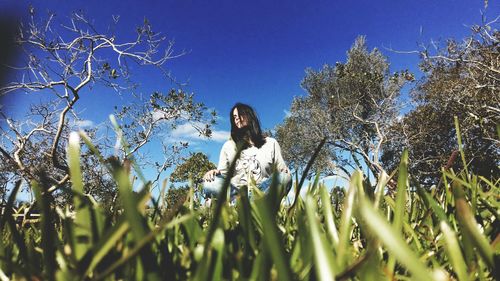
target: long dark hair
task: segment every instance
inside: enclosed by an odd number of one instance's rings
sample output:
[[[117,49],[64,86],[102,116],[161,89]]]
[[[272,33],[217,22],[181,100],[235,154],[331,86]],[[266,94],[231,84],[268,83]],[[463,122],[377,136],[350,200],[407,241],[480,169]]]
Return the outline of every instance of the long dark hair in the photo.
[[[231,124],[231,138],[237,143],[242,142],[245,148],[249,146],[249,140],[251,140],[256,147],[259,148],[266,142],[265,137],[262,132],[259,120],[257,115],[255,111],[251,106],[241,103],[236,103],[232,108],[229,115]],[[243,118],[246,120],[247,124],[244,128],[238,128],[235,123],[233,115],[234,109],[237,109],[240,119]]]

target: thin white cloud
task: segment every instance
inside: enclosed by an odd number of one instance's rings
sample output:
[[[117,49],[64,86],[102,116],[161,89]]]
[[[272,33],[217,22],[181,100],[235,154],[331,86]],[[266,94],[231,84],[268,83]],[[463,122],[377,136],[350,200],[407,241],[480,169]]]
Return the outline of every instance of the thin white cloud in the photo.
[[[217,130],[216,131],[212,131],[211,141],[212,140],[216,142],[224,142],[228,140],[230,136],[230,132],[229,131]]]
[[[182,124],[176,127],[176,129],[172,132],[172,136],[175,137],[197,138],[201,138],[199,135],[198,131],[189,123],[185,123],[187,124]]]
[[[76,126],[77,126],[81,128],[85,128],[92,127],[94,126],[94,122],[90,120],[80,120],[76,121]]]
[[[152,112],[153,122],[157,121],[161,119],[163,119],[163,122],[168,122],[173,119],[171,118],[173,117],[169,116],[173,114],[168,114],[163,111],[158,109],[154,109]],[[188,113],[184,111],[181,111],[175,114],[179,114],[179,116],[178,117],[186,119],[190,118]]]
[[[153,109],[152,116],[153,118],[153,122],[160,120],[162,117],[163,119],[165,115],[162,111],[155,109],[154,111]]]
[[[181,125],[177,126],[175,130],[173,130],[169,137],[169,141],[189,141],[187,142],[208,141],[223,142],[229,139],[230,134],[228,131],[218,130],[213,130],[211,138],[209,139],[200,135],[199,133],[193,125],[189,123],[186,123]],[[194,125],[202,127],[202,124],[200,123]]]
[[[291,116],[291,112],[289,110],[285,109],[283,111],[285,116],[283,117],[288,118]]]

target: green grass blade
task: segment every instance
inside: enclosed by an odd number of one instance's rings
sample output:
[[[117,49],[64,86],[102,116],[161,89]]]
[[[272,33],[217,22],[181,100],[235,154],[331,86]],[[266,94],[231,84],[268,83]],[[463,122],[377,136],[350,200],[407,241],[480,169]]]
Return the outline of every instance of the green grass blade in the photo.
[[[336,249],[339,243],[339,236],[337,228],[335,224],[332,207],[329,195],[327,190],[325,186],[321,184],[320,188],[320,192],[322,205],[322,211],[324,218],[328,236],[330,240],[333,244]]]
[[[139,203],[134,195],[131,182],[129,177],[129,173],[123,167],[118,165],[114,167],[113,175],[117,183],[124,207],[124,213],[130,225],[133,234],[138,240],[147,234],[147,228],[144,226],[142,217],[138,210],[138,203]]]
[[[16,198],[22,183],[22,180],[17,180],[12,191],[8,198],[7,203],[4,207],[4,212],[1,217],[0,222],[0,229],[4,229],[4,227],[6,223],[9,218],[12,218],[13,213],[13,209]]]
[[[425,281],[434,280],[434,277],[430,273],[428,269],[412,251],[403,238],[399,230],[396,230],[372,207],[368,200],[361,196],[358,208],[357,209],[362,219],[363,223],[370,232],[373,235],[379,239],[391,255],[392,255],[403,265],[407,268],[412,275],[410,279]]]
[[[219,194],[217,198],[215,209],[212,220],[208,228],[204,245],[203,250],[203,260],[208,259],[210,249],[210,243],[215,232],[219,225],[220,220],[223,206],[227,200],[227,194],[230,187],[230,180],[235,171],[237,159],[238,159],[243,147],[242,145],[238,145],[236,153],[232,162],[225,177],[224,182],[222,186]],[[194,278],[196,280],[207,280],[208,276],[203,272],[204,267],[199,267],[196,272]]]
[[[158,215],[161,219],[162,218],[162,214],[161,210],[165,207],[166,203],[165,202],[165,191],[167,186],[168,180],[168,178],[165,178],[162,182],[162,187],[160,191],[158,199],[156,200],[157,204],[155,207],[155,210],[153,215],[152,217],[154,222],[155,220]]]
[[[80,138],[77,132],[72,132],[70,135],[67,151],[68,163],[71,177],[72,189],[75,194],[73,196],[73,202],[76,214],[75,219],[74,230],[72,239],[74,247],[74,255],[77,260],[80,260],[92,246],[92,234],[90,222],[90,212],[89,207],[82,198],[84,190],[81,170],[80,167]]]
[[[121,238],[126,234],[129,229],[129,225],[127,221],[122,217],[109,231],[109,233],[105,234],[101,239],[98,244],[95,245],[93,249],[94,254],[90,263],[84,275],[84,276],[88,276],[95,268],[98,264],[116,245]]]
[[[116,134],[117,134],[118,142],[120,142],[124,151],[127,156],[127,159],[131,161],[131,164],[134,169],[134,170],[138,177],[142,182],[142,183],[146,183],[147,182],[142,172],[139,168],[134,160],[134,155],[130,154],[129,151],[129,146],[127,141],[123,136],[123,132],[114,115],[110,115],[109,117],[111,122],[114,127]]]
[[[467,163],[465,159],[465,154],[463,150],[462,138],[461,136],[459,123],[458,118],[457,116],[454,116],[454,120],[457,137],[458,145],[459,145],[459,149],[463,166],[464,166],[465,174],[466,172],[467,177],[469,176],[468,167]]]
[[[223,266],[223,260],[222,260],[224,248],[224,231],[220,228],[219,228],[215,231],[212,242],[212,246],[216,253],[216,257],[215,261],[212,280],[216,281],[217,280],[222,280]]]
[[[73,190],[78,193],[83,194],[83,186],[82,175],[80,167],[80,139],[79,134],[75,132],[71,132],[69,137],[68,148],[67,147],[68,161],[72,185]],[[75,197],[75,205],[80,205],[80,199]]]
[[[441,221],[440,226],[442,232],[444,236],[445,243],[445,247],[453,269],[457,275],[459,281],[464,281],[469,280],[466,269],[467,267],[460,248],[456,235],[453,231],[445,221]]]
[[[491,187],[493,190],[497,190],[498,188],[498,184],[500,179],[498,179],[496,184],[494,183],[482,176],[479,176],[480,179]]]
[[[477,248],[480,255],[483,259],[489,268],[493,269],[495,265],[493,259],[493,250],[486,238],[482,234],[478,227],[478,224],[465,198],[465,195],[462,187],[460,183],[455,181],[452,185],[453,191],[455,198],[456,209],[457,209],[456,215],[460,225],[463,231],[463,234],[468,236],[468,240]]]
[[[302,187],[309,172],[309,171],[322,148],[326,142],[327,138],[325,136],[320,142],[316,148],[312,156],[308,162],[301,177],[300,181],[295,191],[294,201],[290,207],[288,213],[290,214],[293,209],[294,209],[296,205],[297,199],[300,195],[300,192]]]
[[[143,209],[145,202],[143,202],[144,197],[148,195],[147,184],[140,191],[138,195],[134,193],[129,171],[125,166],[120,163],[118,159],[110,158],[109,161],[112,168],[112,175],[116,182],[118,187],[120,197],[122,201],[124,210],[124,214],[127,219],[133,234],[134,239],[137,243],[151,232],[147,223],[146,218],[141,215],[139,208]],[[139,269],[144,270],[144,275],[143,277],[149,280],[160,280],[159,271],[159,267],[156,261],[156,256],[149,246],[141,249],[140,255],[141,257],[141,265]]]
[[[80,137],[93,154],[96,156],[101,164],[106,164],[106,161],[99,150],[96,148],[90,139],[90,137],[83,131],[79,131],[78,133]],[[105,165],[108,167],[110,166]]]
[[[3,270],[2,269],[1,267],[0,270],[0,281],[10,281],[10,280]]]
[[[389,177],[385,171],[382,171],[379,176],[375,190],[375,194],[374,207],[377,209],[380,205],[384,193],[384,189],[389,181],[392,177],[392,175]]]
[[[448,223],[448,220],[445,212],[438,204],[430,194],[422,189],[418,189],[417,191],[421,197],[428,208],[432,209],[432,215],[437,218],[437,221],[443,221],[447,223]]]
[[[361,183],[361,179],[362,175],[361,171],[356,170],[351,177],[350,185],[346,196],[344,200],[344,207],[341,219],[339,233],[339,241],[337,261],[337,266],[340,266],[339,271],[344,269],[347,264],[348,260],[348,254],[350,246],[350,236],[352,225],[352,216],[354,205],[354,201],[356,193],[357,188],[354,183],[355,182]]]
[[[403,228],[409,236],[410,235],[415,246],[418,251],[420,252],[424,250],[420,241],[419,242],[419,237],[416,232],[414,228],[408,223],[405,220],[403,223]],[[407,239],[408,243],[412,240],[408,241]]]
[[[30,258],[29,258],[27,246],[22,234],[19,232],[12,214],[14,203],[21,185],[22,181],[17,181],[9,197],[6,205],[4,211],[1,222],[1,226],[2,234],[6,233],[5,232],[5,225],[8,225],[11,233],[14,244],[19,252],[19,259],[25,266],[21,271],[28,281],[31,277],[30,276],[34,271],[32,267],[33,265]],[[1,236],[0,239],[4,239]]]
[[[124,256],[123,256],[100,274],[94,278],[96,280],[101,280],[103,279],[112,273],[118,268],[126,263],[138,255],[151,241],[164,230],[173,228],[190,219],[195,215],[195,213],[191,213],[185,215],[181,217],[176,218],[171,221],[161,223],[159,226],[137,241],[133,248],[129,249]],[[155,269],[157,270],[147,277],[156,278],[157,273],[159,273],[159,269]],[[161,279],[158,277],[159,281]]]
[[[400,231],[402,228],[406,207],[406,195],[408,188],[409,184],[408,175],[408,152],[405,148],[402,155],[400,165],[398,171],[397,196],[396,194],[396,205],[394,211],[394,219],[393,221],[394,229]]]
[[[240,195],[239,202],[237,205],[238,213],[239,217],[239,221],[242,228],[242,234],[245,238],[245,241],[250,245],[250,249],[257,249],[257,243],[255,237],[254,227],[252,223],[251,205],[247,194],[247,187],[244,185],[240,191]]]
[[[314,267],[316,271],[317,278],[322,281],[331,280],[335,280],[334,262],[334,258],[332,252],[331,245],[329,245],[324,234],[320,230],[319,224],[320,223],[316,215],[317,211],[316,204],[314,199],[309,193],[305,200],[307,220],[309,224],[310,231],[312,243],[314,248],[314,259],[315,263]]]
[[[264,242],[276,266],[278,273],[278,280],[284,280],[282,281],[292,280],[292,274],[289,267],[289,262],[286,255],[282,241],[281,237],[280,237],[275,218],[276,214],[271,211],[273,208],[269,206],[269,202],[265,196],[256,201],[262,222],[263,228],[263,236]]]
[[[398,169],[398,173],[397,192],[395,205],[394,209],[394,213],[393,226],[396,231],[401,232],[402,230],[403,222],[405,214],[406,206],[406,195],[408,188],[409,183],[408,176],[408,150],[404,149],[401,157],[401,161]],[[391,255],[388,262],[388,269],[391,275],[394,273],[395,263],[395,257]]]
[[[51,194],[47,192],[41,192],[41,188],[35,182],[33,185],[33,189],[36,195],[38,206],[41,212],[41,237],[42,241],[41,245],[43,250],[43,257],[44,273],[45,277],[49,280],[54,280],[57,268],[56,255],[56,245],[55,240],[57,236],[54,227],[54,221],[51,209],[51,207],[53,199]],[[46,186],[42,189],[48,190],[48,186]]]
[[[264,270],[262,269],[264,268],[265,260],[268,257],[262,253],[260,253],[255,259],[252,265],[252,269],[249,280],[261,280],[263,279],[258,277],[261,276]]]

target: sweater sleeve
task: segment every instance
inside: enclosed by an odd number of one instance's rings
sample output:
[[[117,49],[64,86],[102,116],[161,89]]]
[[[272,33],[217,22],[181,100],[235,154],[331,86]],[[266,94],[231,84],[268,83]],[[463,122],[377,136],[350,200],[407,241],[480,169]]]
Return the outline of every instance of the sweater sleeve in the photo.
[[[229,156],[230,158],[229,148],[230,150],[230,145],[229,141],[225,143],[224,144],[220,152],[219,160],[217,168],[223,175],[227,174],[228,168],[229,170],[230,161]]]
[[[288,168],[284,160],[282,155],[281,150],[279,143],[275,140],[274,141],[274,163],[276,163],[276,166],[279,172],[280,171],[287,170]]]

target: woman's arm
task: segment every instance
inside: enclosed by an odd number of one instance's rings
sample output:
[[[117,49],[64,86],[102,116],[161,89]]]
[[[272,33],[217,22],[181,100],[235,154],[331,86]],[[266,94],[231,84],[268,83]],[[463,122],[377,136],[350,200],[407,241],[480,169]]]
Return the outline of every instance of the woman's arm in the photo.
[[[276,165],[279,172],[290,173],[290,172],[285,162],[281,153],[281,149],[279,143],[275,140],[273,138],[274,142],[274,158],[273,160]]]

